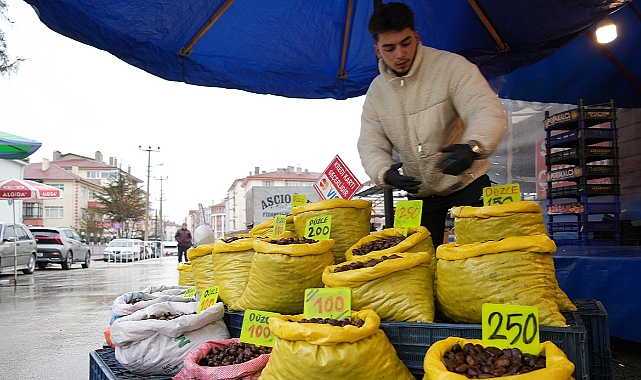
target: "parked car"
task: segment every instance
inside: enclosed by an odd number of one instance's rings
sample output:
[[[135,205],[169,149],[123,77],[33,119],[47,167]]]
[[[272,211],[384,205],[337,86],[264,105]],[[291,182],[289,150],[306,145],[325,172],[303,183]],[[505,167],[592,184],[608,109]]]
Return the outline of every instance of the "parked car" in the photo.
[[[163,249],[162,251],[165,256],[177,256],[178,252],[178,246],[176,241],[163,241]]]
[[[34,238],[30,231],[24,224],[16,223],[15,225],[12,223],[0,222],[0,273],[13,273],[14,269],[14,265],[17,257],[17,269],[26,274],[30,274],[34,272],[36,265],[37,246]]]
[[[145,248],[143,240],[135,239],[113,239],[104,250],[104,261],[130,261],[139,260],[144,257]]]
[[[161,256],[160,251],[161,253],[161,241],[145,241],[144,243],[148,254],[147,258],[157,258]]]
[[[62,265],[62,269],[69,270],[74,263],[81,263],[83,268],[89,268],[91,261],[91,252],[84,239],[73,229],[69,227],[47,227],[33,226],[28,228],[35,237],[37,245],[37,262],[38,268],[42,269],[46,268],[49,263]]]

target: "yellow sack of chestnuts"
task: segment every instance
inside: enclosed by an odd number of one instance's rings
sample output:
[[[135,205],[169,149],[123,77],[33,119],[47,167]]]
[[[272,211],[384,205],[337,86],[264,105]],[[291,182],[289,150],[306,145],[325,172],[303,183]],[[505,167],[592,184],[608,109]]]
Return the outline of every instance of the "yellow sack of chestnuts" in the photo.
[[[255,238],[249,235],[239,235],[228,239],[218,239],[214,244],[214,249],[211,257],[212,261],[215,279],[219,287],[219,295],[220,299],[225,305],[229,306],[239,298],[244,290],[248,279],[252,260],[255,252],[253,246]]]
[[[456,207],[451,208],[451,214],[454,219],[454,228],[455,244],[468,244],[490,240],[498,240],[506,237],[519,236],[545,235],[547,232],[540,204],[529,201],[521,201],[492,206],[474,207],[470,206]]]
[[[194,275],[193,277],[192,267],[190,262],[182,262],[178,264],[177,270],[179,274],[178,285],[183,286],[195,286]]]
[[[314,243],[282,245],[268,242],[270,240],[255,239],[253,245],[255,253],[253,257],[247,283],[241,296],[234,303],[229,306],[229,310],[262,310],[286,314],[295,314],[302,313],[304,304],[304,293],[307,288],[314,288],[323,287],[322,274],[325,267],[332,264],[334,259],[331,250],[335,242],[331,239],[318,241]]]
[[[304,379],[309,380],[327,380],[331,379],[352,380],[375,379],[404,380],[414,380],[415,378],[399,358],[394,347],[380,328],[380,319],[373,310],[364,310],[351,313],[352,321],[365,320],[362,327],[348,325],[343,327],[326,324],[298,323],[304,315],[279,316],[269,317],[269,325],[272,332],[276,337],[269,360],[261,375],[260,380]]]
[[[272,237],[274,224],[274,218],[270,218],[255,226],[250,230],[249,235],[260,237]],[[286,222],[285,231],[291,231],[294,237],[296,236],[294,224],[294,216],[289,214],[286,218]]]
[[[550,341],[540,343],[540,352],[544,352],[546,357],[546,367],[531,372],[509,376],[510,379],[519,380],[573,380],[572,373],[574,372],[575,366],[567,357],[565,353]],[[450,337],[443,340],[438,341],[431,345],[426,354],[424,360],[424,368],[425,374],[423,380],[456,380],[465,379],[466,377],[460,374],[448,371],[441,360],[447,352],[457,343],[462,347],[467,343],[478,344],[483,344],[481,340],[460,338],[456,337]]]
[[[538,308],[540,325],[562,327],[566,326],[566,322],[559,310],[557,294],[563,292],[558,287],[552,255],[556,250],[556,244],[546,235],[509,237],[499,241],[492,241],[462,245],[454,244],[445,244],[438,247],[436,253],[438,261],[436,283],[438,309],[444,317],[456,323],[481,323],[482,311],[482,304],[490,303],[534,306]]]
[[[433,323],[434,316],[433,276],[429,268],[431,261],[436,261],[427,252],[414,253],[408,252],[393,254],[401,257],[383,261],[371,267],[366,267],[334,273],[335,268],[346,266],[358,262],[364,263],[384,255],[369,255],[355,258],[354,260],[327,267],[323,273],[323,282],[328,287],[351,287],[351,307],[355,310],[373,309],[383,321],[404,322],[412,322]]]
[[[213,265],[211,261],[211,254],[214,248],[214,243],[209,243],[196,246],[187,250],[187,258],[191,263],[196,288],[198,293],[202,293],[205,289],[216,286],[217,284],[214,276]]]
[[[356,243],[363,237],[369,235],[370,231],[370,221],[372,205],[371,201],[359,200],[330,199],[304,204],[293,209],[294,221],[296,236],[306,236],[305,231],[307,220],[316,217],[327,215],[332,215],[331,230],[331,238],[336,242],[333,248],[334,262],[337,264],[345,261],[345,251],[351,246]]]

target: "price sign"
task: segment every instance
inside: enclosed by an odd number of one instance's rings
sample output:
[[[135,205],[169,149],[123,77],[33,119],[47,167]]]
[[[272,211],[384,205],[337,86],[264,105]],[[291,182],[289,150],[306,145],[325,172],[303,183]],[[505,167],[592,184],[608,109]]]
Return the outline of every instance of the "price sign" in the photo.
[[[191,287],[187,289],[186,290],[183,294],[183,297],[188,298],[192,298],[196,295],[197,291],[197,288],[195,287]]]
[[[204,310],[217,303],[218,294],[219,286],[215,286],[205,290],[201,295],[197,310],[197,314],[199,314]]]
[[[276,215],[274,218],[274,224],[272,236],[274,238],[279,235],[283,234],[285,232],[286,224],[286,215]]]
[[[485,187],[483,190],[483,202],[484,206],[498,205],[511,202],[517,202],[521,201],[520,185],[518,184],[510,184],[497,186]]]
[[[341,320],[351,316],[351,288],[311,288],[305,290],[304,309],[304,318],[328,318]]]
[[[311,218],[307,220],[306,224],[304,237],[309,239],[320,240],[326,240],[330,238],[331,228],[332,215],[325,215]]]
[[[418,227],[420,225],[422,213],[422,200],[408,200],[406,201],[401,201],[397,202],[396,207],[394,218],[394,227],[398,227],[405,228],[404,234],[406,237],[408,228]]]
[[[532,306],[528,306],[497,304],[486,303],[482,305],[482,337],[484,346],[493,346],[501,349],[513,347],[519,348],[524,353],[539,354],[539,345],[540,341],[539,332],[539,322],[538,309]]]
[[[281,314],[277,313],[253,310],[245,310],[240,337],[240,341],[244,343],[250,343],[259,346],[266,346],[273,347],[273,343],[276,337],[271,332],[268,322],[269,317]]]
[[[307,200],[306,199],[306,195],[302,194],[293,194],[292,199],[292,212],[294,208],[299,206],[305,204]]]

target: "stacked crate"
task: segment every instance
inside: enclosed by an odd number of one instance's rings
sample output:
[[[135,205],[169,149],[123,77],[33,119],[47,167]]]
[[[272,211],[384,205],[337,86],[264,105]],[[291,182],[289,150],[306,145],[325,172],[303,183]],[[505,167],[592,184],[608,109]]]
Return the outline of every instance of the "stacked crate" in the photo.
[[[546,136],[547,196],[548,232],[557,245],[620,245],[621,239],[619,219],[620,210],[619,193],[619,175],[616,118],[616,111],[613,100],[609,105],[585,106],[580,99],[577,108],[550,116],[548,111],[544,121]]]

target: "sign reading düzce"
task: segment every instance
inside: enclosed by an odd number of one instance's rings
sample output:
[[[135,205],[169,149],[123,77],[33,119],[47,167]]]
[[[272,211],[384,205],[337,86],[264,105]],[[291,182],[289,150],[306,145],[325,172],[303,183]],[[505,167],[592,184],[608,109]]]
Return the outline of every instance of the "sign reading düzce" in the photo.
[[[322,199],[329,199],[340,198],[348,200],[351,199],[361,186],[361,184],[351,171],[337,155],[321,175],[313,186]]]

